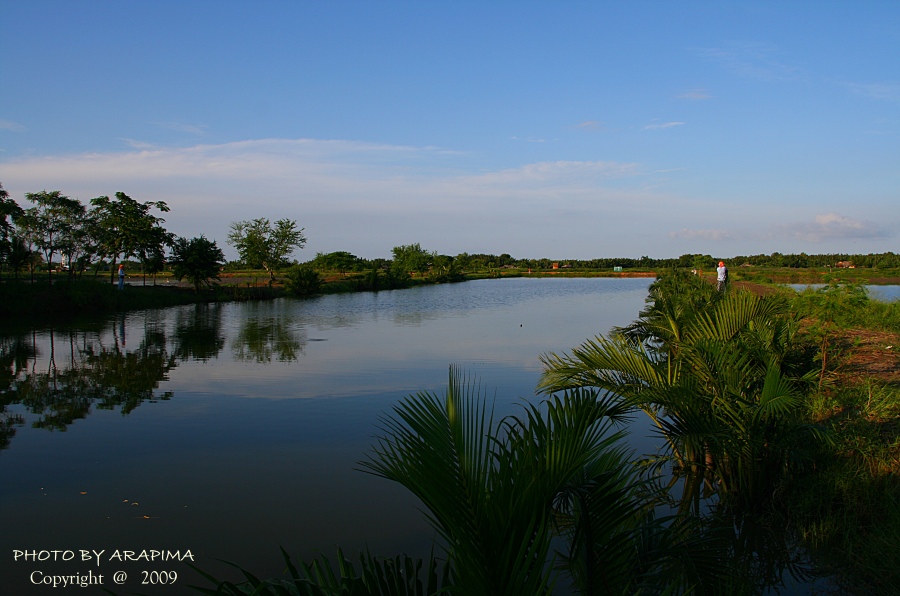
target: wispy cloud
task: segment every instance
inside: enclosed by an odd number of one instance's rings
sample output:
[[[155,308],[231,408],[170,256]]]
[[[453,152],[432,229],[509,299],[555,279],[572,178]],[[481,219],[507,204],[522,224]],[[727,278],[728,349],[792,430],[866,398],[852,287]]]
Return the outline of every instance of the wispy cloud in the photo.
[[[533,143],[544,143],[548,141],[544,138],[536,137],[524,137],[514,136],[509,139],[516,141],[521,141]]]
[[[325,210],[353,207],[365,211],[405,211],[412,205],[422,209],[451,209],[468,200],[475,209],[481,200],[516,197],[521,200],[562,201],[567,197],[601,196],[604,183],[641,175],[639,164],[602,161],[558,161],[531,163],[515,168],[474,173],[459,166],[454,159],[459,153],[439,148],[385,145],[360,142],[305,139],[264,139],[214,145],[200,145],[184,148],[141,147],[121,152],[27,158],[7,161],[4,168],[25,188],[51,186],[79,196],[71,187],[86,189],[80,193],[85,197],[138,187],[189,197],[188,204],[230,203],[243,204],[252,210],[262,196],[271,204],[298,202]]]
[[[575,126],[584,130],[600,130],[603,128],[603,124],[599,121],[593,120],[587,120],[589,121],[584,121]]]
[[[676,97],[680,99],[695,100],[706,100],[712,97],[706,90],[702,89],[694,89],[680,94]]]
[[[672,121],[664,123],[656,124],[649,124],[644,126],[642,130],[650,130],[665,129],[684,125],[684,122],[676,121]]]
[[[787,80],[804,80],[808,77],[801,69],[782,62],[778,57],[778,49],[771,45],[755,42],[732,42],[722,47],[700,48],[694,50],[698,55],[721,65],[728,70],[740,76],[766,81]]]
[[[891,237],[888,231],[874,223],[855,219],[835,213],[819,214],[811,221],[779,226],[782,231],[798,239],[808,242],[818,243],[830,240],[849,239],[870,239]]]
[[[177,122],[163,122],[158,125],[164,129],[187,133],[198,136],[202,136],[206,134],[207,125],[188,124]]]
[[[428,248],[447,253],[493,251],[527,256],[612,254],[634,244],[634,230],[644,230],[674,250],[688,250],[701,243],[715,243],[723,251],[737,243],[768,247],[832,240],[839,246],[848,239],[889,237],[876,225],[831,212],[800,223],[779,225],[760,212],[731,218],[749,230],[723,228],[713,214],[717,204],[676,196],[661,190],[659,170],[626,161],[546,160],[505,168],[473,168],[468,154],[439,147],[405,146],[341,140],[301,139],[258,139],[222,144],[199,144],[189,147],[160,147],[129,140],[133,148],[116,152],[24,157],[0,160],[5,188],[16,198],[41,188],[56,189],[83,201],[122,190],[138,200],[164,200],[173,209],[166,217],[168,229],[179,235],[200,235],[223,241],[231,222],[256,217],[295,218],[311,232],[310,252],[346,250],[365,256],[383,255],[394,244],[428,240]],[[584,238],[603,238],[603,247],[585,242]],[[757,237],[752,230],[768,230],[767,237]]]
[[[125,138],[118,139],[123,142],[127,147],[134,149],[153,149],[157,147],[157,145],[135,139]]]
[[[600,235],[610,238],[627,235],[624,220],[646,222],[648,212],[662,218],[660,209],[673,207],[671,199],[644,188],[653,175],[642,170],[641,164],[610,161],[542,161],[504,169],[472,170],[467,154],[435,147],[396,146],[361,142],[308,139],[265,139],[179,148],[145,147],[117,152],[20,158],[1,162],[5,185],[14,197],[39,188],[61,189],[69,196],[84,200],[122,190],[138,200],[165,200],[172,210],[166,218],[170,231],[183,235],[204,233],[210,238],[224,239],[230,222],[261,216],[298,218],[311,232],[310,251],[346,250],[365,256],[380,254],[395,243],[428,240],[429,248],[453,254],[462,250],[587,255],[582,238]]]
[[[712,241],[716,242],[732,240],[734,238],[732,233],[726,230],[718,229],[693,229],[683,228],[679,230],[671,232],[668,234],[671,239]]]
[[[844,83],[845,86],[855,93],[872,99],[895,102],[900,102],[900,83],[875,83],[871,84],[849,83]]]
[[[26,130],[25,126],[15,122],[7,120],[0,119],[0,130],[3,130],[13,132],[22,132]]]

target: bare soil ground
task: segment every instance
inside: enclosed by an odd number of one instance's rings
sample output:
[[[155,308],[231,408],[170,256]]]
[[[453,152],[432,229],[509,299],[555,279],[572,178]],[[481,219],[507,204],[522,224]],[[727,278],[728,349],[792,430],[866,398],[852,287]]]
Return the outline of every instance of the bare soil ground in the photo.
[[[869,379],[900,388],[900,333],[860,329],[837,331],[832,340],[842,353],[837,373],[840,379],[848,384],[857,384]]]

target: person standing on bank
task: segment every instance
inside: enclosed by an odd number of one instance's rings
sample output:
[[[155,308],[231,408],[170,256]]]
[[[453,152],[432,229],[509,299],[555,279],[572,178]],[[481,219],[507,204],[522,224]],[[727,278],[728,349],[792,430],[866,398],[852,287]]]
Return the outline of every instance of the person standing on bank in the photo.
[[[123,291],[124,287],[125,275],[124,265],[120,264],[118,270],[118,289]]]
[[[724,292],[728,279],[728,271],[723,261],[719,261],[717,269],[717,290],[720,292]]]

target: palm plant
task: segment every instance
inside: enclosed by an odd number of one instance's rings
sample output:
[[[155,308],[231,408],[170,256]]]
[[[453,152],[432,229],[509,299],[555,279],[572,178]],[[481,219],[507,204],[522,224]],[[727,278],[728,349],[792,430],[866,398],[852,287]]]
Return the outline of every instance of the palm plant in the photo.
[[[753,504],[797,466],[803,444],[823,436],[816,428],[803,424],[797,412],[801,397],[800,386],[810,378],[791,356],[799,323],[784,300],[776,296],[758,296],[745,292],[733,292],[712,300],[703,284],[681,278],[654,283],[653,302],[634,325],[615,331],[612,336],[590,340],[567,355],[543,355],[545,370],[539,388],[546,393],[576,387],[598,387],[614,393],[647,413],[666,441],[665,455],[689,480],[681,504],[698,508],[701,480],[733,503]]]
[[[379,438],[369,459],[360,464],[373,474],[401,483],[420,498],[447,551],[454,594],[477,595],[549,595],[559,575],[552,566],[554,534],[564,535],[569,548],[559,556],[558,567],[568,574],[578,592],[586,594],[634,593],[649,584],[654,594],[667,587],[684,591],[714,573],[711,565],[685,565],[684,558],[711,551],[702,540],[692,539],[695,548],[685,548],[684,536],[669,532],[668,541],[660,539],[671,525],[652,517],[654,500],[646,498],[647,483],[640,480],[619,442],[623,435],[613,427],[624,419],[630,407],[613,394],[595,390],[579,389],[552,396],[542,405],[525,404],[524,415],[495,421],[477,386],[452,369],[445,397],[420,392],[395,407],[395,415],[383,420],[384,435]]]
[[[449,580],[448,568],[432,556],[426,562],[406,556],[379,558],[367,553],[359,555],[359,570],[339,549],[337,564],[333,565],[324,555],[309,563],[301,561],[295,564],[286,551],[281,548],[288,578],[261,579],[239,566],[230,564],[239,570],[245,579],[239,583],[221,580],[191,564],[191,567],[216,587],[189,586],[201,594],[224,596],[236,596],[250,594],[257,596],[435,596],[444,592]]]

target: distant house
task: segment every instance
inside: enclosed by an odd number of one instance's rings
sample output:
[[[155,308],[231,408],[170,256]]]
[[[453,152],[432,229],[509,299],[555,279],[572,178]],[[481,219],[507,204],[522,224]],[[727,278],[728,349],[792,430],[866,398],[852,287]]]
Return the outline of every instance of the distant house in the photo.
[[[850,261],[840,261],[835,264],[835,267],[840,268],[855,268],[855,265]]]
[[[553,262],[552,265],[552,269],[559,269],[559,263],[557,262]]]

